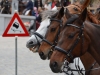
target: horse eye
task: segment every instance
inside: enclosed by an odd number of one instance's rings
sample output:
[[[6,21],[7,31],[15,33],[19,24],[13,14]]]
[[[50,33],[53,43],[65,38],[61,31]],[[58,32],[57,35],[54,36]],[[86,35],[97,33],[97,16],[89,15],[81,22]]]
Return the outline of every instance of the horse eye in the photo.
[[[74,36],[74,34],[71,34],[67,37],[69,38],[73,38]]]
[[[72,8],[76,11],[78,11],[78,9],[76,8]]]
[[[56,29],[57,28],[51,28],[51,32],[54,32]]]

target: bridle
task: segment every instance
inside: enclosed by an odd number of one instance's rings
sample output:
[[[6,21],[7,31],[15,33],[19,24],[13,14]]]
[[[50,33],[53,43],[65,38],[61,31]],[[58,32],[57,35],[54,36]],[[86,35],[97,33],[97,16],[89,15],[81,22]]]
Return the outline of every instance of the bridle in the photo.
[[[60,34],[61,30],[62,26],[63,28],[63,23],[62,25],[63,21],[62,20],[54,19],[55,18],[50,18],[51,21],[55,21],[60,23],[59,26],[59,28],[54,40],[54,43],[49,42],[47,39],[43,39],[43,41],[49,44],[50,46],[51,44],[51,48],[54,48],[57,43],[59,34]]]
[[[43,40],[41,41],[43,41],[49,44],[50,46],[51,44],[51,48],[54,48],[57,43],[59,34],[60,34],[61,29],[63,25],[62,23],[64,22],[61,20],[56,19],[54,18],[50,18],[51,21],[56,21],[60,23],[59,25],[59,29],[57,33],[55,38],[54,43],[52,43],[45,39],[43,36],[36,32],[34,32],[36,38],[39,45],[40,45],[40,43],[37,38],[36,36],[37,36]],[[82,12],[82,9],[77,5],[73,4],[74,5],[81,9]],[[64,12],[65,14],[65,11]]]
[[[80,31],[77,38],[75,42],[71,47],[68,51],[67,49],[67,51],[57,46],[55,46],[55,50],[56,50],[63,53],[67,55],[67,57],[71,58],[72,59],[73,59],[73,55],[71,53],[74,49],[78,43],[81,37],[82,37],[83,40],[83,35],[84,22],[83,25],[80,27],[73,24],[67,24],[67,26],[71,26],[76,28],[80,30]],[[83,42],[82,40],[82,45],[83,43]]]
[[[64,22],[62,20],[54,19],[55,18],[50,18],[51,21],[55,21],[61,23],[59,25],[59,29],[56,35],[54,43],[52,43],[45,39],[43,36],[36,32],[34,34],[38,36],[38,37],[42,39],[42,41],[43,41],[49,44],[50,46],[51,44],[51,48],[54,48],[57,43],[59,34],[60,34],[62,26],[64,25],[62,23]]]
[[[67,24],[67,26],[71,26],[76,28],[80,30],[80,31],[77,38],[75,42],[68,51],[65,50],[57,46],[55,46],[55,50],[56,50],[65,54],[66,56],[65,61],[66,59],[66,62],[68,62],[67,64],[70,62],[67,61],[66,58],[68,58],[69,58],[73,60],[73,55],[71,54],[74,49],[80,40],[82,36],[82,46],[83,47],[84,38],[83,37],[84,36],[83,32],[84,26],[84,22],[83,25],[80,27],[73,24]],[[86,70],[80,69],[79,65],[78,64],[79,69],[72,69],[67,65],[65,64],[64,65],[63,72],[67,74],[69,73],[66,73],[69,71],[73,72],[71,71],[76,71],[82,73],[80,74],[84,75],[82,72],[83,71],[84,71],[88,74],[85,74],[87,75],[91,72],[89,71],[92,71],[100,69],[100,67],[96,68],[92,68],[95,66],[96,62],[94,62],[90,68],[91,69]],[[65,71],[64,70],[64,69],[68,69],[68,71],[67,72]],[[82,49],[84,48],[80,48]],[[73,73],[72,72],[72,74],[73,74]]]

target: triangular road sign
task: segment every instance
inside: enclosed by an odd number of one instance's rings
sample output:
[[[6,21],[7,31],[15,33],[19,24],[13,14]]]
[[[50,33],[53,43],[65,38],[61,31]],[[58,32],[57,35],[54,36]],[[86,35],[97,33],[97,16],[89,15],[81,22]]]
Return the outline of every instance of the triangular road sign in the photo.
[[[25,36],[29,36],[29,34],[25,26],[17,13],[16,11],[12,18],[10,22],[7,27],[2,36],[4,37],[8,37],[21,36],[19,37]]]

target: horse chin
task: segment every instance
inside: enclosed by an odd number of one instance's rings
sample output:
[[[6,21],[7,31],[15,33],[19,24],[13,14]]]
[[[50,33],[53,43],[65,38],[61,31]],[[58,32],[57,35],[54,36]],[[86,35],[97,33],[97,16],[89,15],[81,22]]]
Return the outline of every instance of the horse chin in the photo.
[[[39,46],[37,44],[36,46],[34,46],[31,48],[28,49],[34,53],[38,52]]]
[[[39,57],[43,60],[46,60],[48,58],[45,56],[41,56]]]
[[[57,67],[54,67],[53,64],[50,64],[50,69],[51,67],[52,72],[57,73],[62,73],[63,72],[61,68],[62,67],[58,65]]]

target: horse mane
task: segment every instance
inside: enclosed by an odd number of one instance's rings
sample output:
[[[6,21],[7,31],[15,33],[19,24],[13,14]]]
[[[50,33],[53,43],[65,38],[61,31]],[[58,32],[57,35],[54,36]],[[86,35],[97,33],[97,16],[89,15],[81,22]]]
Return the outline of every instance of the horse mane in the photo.
[[[97,24],[89,22],[90,23],[91,23],[91,25],[95,26],[95,27],[100,29],[100,25],[98,24]]]
[[[97,8],[96,12],[95,13],[96,18],[99,20],[99,25],[100,23],[100,8]]]
[[[87,11],[87,15],[90,20],[94,23],[99,24],[99,20],[97,18],[96,20],[95,14],[94,16],[91,12]]]
[[[46,19],[47,17],[51,17],[56,15],[58,11],[58,10],[53,11],[55,10],[46,10],[42,12],[41,11],[40,15],[42,18],[42,20]]]
[[[72,24],[79,16],[75,14],[73,14],[67,21],[64,26],[63,28],[64,28],[68,25],[66,24]]]

